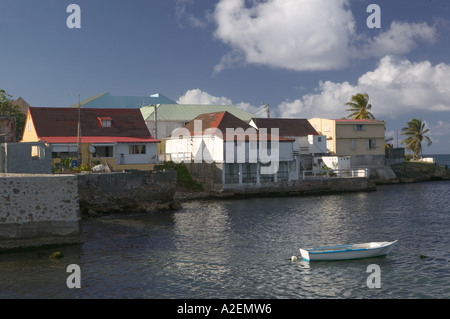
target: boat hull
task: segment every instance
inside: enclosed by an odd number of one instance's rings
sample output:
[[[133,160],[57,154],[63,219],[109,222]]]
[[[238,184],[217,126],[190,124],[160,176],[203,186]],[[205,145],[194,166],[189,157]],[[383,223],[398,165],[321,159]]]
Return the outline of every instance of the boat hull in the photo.
[[[389,254],[394,247],[394,245],[397,241],[392,242],[376,242],[359,244],[328,246],[305,249],[300,249],[300,252],[303,259],[307,261],[322,261],[343,260],[367,258],[381,256]]]

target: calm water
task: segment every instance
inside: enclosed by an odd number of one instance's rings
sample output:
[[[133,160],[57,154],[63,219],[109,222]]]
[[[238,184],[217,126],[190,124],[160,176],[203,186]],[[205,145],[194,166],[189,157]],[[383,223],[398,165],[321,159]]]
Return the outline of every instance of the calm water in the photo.
[[[118,216],[85,221],[83,225],[83,244],[58,249],[66,256],[56,261],[48,259],[55,250],[50,249],[23,253],[0,254],[0,298],[256,298],[450,298],[450,181],[389,186],[380,186],[376,192],[321,196],[198,202],[186,203],[181,211],[155,214],[148,216]],[[345,243],[393,240],[400,240],[390,256],[362,260],[308,263],[303,261],[291,262],[290,257],[298,254],[298,247]],[[70,264],[78,264],[81,268],[81,289],[68,289],[66,285],[67,274],[66,267]],[[378,264],[381,270],[381,289],[371,289],[365,284],[369,275],[366,271],[369,264]]]

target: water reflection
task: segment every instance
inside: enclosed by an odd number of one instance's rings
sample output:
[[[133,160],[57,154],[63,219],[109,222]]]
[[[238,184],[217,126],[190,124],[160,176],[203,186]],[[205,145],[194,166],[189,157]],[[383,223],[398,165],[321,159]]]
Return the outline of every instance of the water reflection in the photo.
[[[24,253],[0,254],[0,298],[317,298],[450,298],[450,239],[447,235],[450,224],[449,192],[450,182],[380,187],[377,192],[344,194],[340,195],[196,202],[185,203],[181,211],[144,215],[114,216],[83,221],[83,245],[61,247],[65,258],[52,262],[48,257],[54,250],[40,250]],[[299,254],[299,248],[327,244],[400,239],[393,251],[388,257],[354,261],[322,262],[291,261],[290,256]],[[72,263],[79,264],[82,272],[82,289],[71,290],[66,287],[66,266]],[[369,289],[366,284],[368,265],[374,263],[381,267],[381,289]]]

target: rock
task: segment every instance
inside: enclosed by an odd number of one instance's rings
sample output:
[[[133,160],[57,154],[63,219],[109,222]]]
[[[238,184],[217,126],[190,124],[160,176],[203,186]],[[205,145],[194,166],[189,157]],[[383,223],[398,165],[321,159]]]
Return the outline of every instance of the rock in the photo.
[[[182,206],[180,202],[178,201],[174,201],[174,202],[170,204],[170,209],[176,211],[182,209]]]
[[[64,257],[63,253],[59,252],[55,252],[48,258],[56,260],[60,259]]]
[[[442,167],[435,164],[426,163],[410,162],[406,162],[404,163],[392,165],[392,169],[398,178],[400,182],[404,183],[424,181],[439,180],[446,180],[450,179],[450,171],[446,167]]]
[[[98,164],[100,165],[97,165],[93,167],[92,167],[91,171],[94,172],[105,172],[106,170],[105,166],[102,164]]]

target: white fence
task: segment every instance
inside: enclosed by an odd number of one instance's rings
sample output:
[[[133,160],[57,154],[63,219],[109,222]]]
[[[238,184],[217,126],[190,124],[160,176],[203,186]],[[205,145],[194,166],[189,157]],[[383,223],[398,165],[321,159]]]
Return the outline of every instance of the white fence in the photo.
[[[370,171],[369,167],[364,169],[347,169],[325,170],[305,170],[302,172],[303,176],[303,180],[309,179],[338,178],[359,178],[364,177],[369,179]]]

